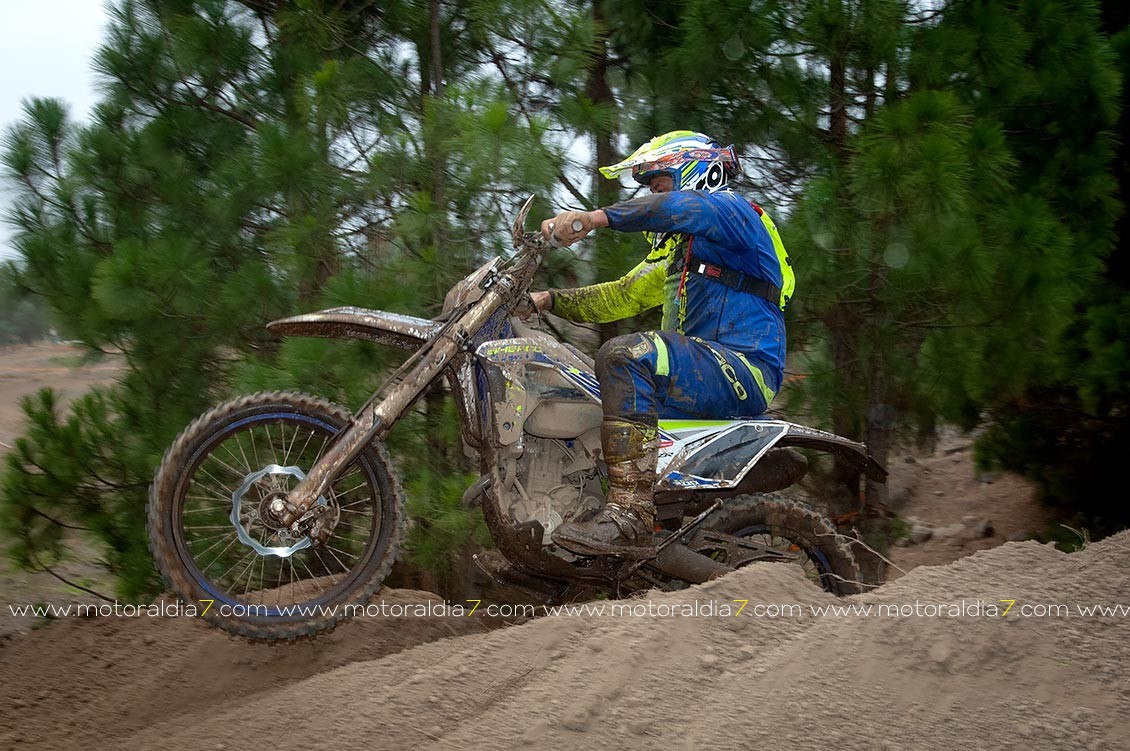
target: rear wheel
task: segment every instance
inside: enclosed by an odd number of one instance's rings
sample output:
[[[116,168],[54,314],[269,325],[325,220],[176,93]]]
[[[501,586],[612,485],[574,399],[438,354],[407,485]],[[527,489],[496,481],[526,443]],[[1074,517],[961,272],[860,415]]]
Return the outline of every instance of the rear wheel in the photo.
[[[349,421],[349,413],[323,400],[298,393],[269,392],[251,395],[220,405],[197,419],[177,438],[164,457],[149,492],[148,520],[151,551],[168,585],[211,624],[250,639],[269,641],[310,636],[331,629],[377,591],[395,560],[403,526],[401,494],[385,447],[373,445],[341,473],[311,511],[328,532],[321,543],[276,522],[274,513]]]
[[[860,593],[858,567],[850,550],[830,522],[810,508],[790,499],[770,494],[755,494],[728,499],[724,507],[709,518],[703,525],[702,543],[696,547],[696,551],[736,568],[758,561],[785,562],[800,566],[807,578],[827,591],[840,595]],[[752,542],[769,550],[743,547],[741,541]],[[719,532],[738,540],[709,535],[710,531]]]

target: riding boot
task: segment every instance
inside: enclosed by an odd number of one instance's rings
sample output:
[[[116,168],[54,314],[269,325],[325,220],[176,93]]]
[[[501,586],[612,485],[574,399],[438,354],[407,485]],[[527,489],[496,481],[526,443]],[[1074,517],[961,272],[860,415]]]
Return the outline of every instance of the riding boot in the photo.
[[[552,533],[552,539],[563,548],[582,555],[615,555],[637,559],[653,557],[656,553],[652,538],[655,515],[653,499],[658,449],[658,432],[656,427],[624,420],[605,418],[601,427],[601,442],[608,473],[609,484],[605,508],[589,521],[563,523]]]

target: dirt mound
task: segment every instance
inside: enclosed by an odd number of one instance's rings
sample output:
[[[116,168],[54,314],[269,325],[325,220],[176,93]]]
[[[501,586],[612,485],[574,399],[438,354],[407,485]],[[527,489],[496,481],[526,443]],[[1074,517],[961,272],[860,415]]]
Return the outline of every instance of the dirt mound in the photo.
[[[0,638],[0,748],[113,748],[200,747],[199,742],[182,742],[173,746],[149,742],[139,746],[124,744],[123,737],[160,723],[214,733],[213,715],[247,704],[258,694],[300,684],[303,679],[354,662],[369,663],[396,652],[439,639],[480,632],[503,624],[500,620],[452,617],[361,619],[315,640],[277,647],[247,643],[185,617],[121,617],[65,618],[25,634]],[[409,590],[387,590],[370,603],[404,606],[439,600],[431,593]]]
[[[1129,604],[1121,591],[1130,559],[1130,532],[1069,556],[1035,543],[1009,543],[941,567],[921,567],[867,595],[839,601],[817,590],[790,567],[757,565],[705,586],[626,603],[640,615],[595,612],[549,616],[501,630],[479,616],[356,620],[313,642],[273,647],[247,644],[184,618],[68,618],[18,636],[27,620],[0,617],[0,749],[243,749],[251,738],[279,749],[488,748],[662,748],[839,747],[853,749],[1124,748],[1130,733],[1130,608],[1119,617],[1053,613],[1046,617],[1021,617],[1021,607]],[[1044,524],[1030,487],[1010,476],[977,475],[969,462],[968,440],[956,437],[935,454],[893,467],[906,492],[901,512],[942,528],[969,517],[994,521],[996,536],[960,545],[942,538],[894,552],[899,567],[944,562]],[[91,374],[74,367],[66,348],[44,346],[0,351],[0,452],[20,431],[16,398],[42,385],[57,385],[70,397],[115,376],[110,362]],[[42,574],[0,576],[5,603],[72,603],[76,596]],[[61,570],[78,581],[97,576],[96,568],[73,561]],[[384,592],[390,603],[422,602],[427,592]],[[856,606],[861,612],[836,615],[812,610],[833,605]]]
[[[747,748],[764,741],[776,746],[833,746],[847,748],[1122,748],[1130,728],[1128,612],[1120,617],[1083,615],[1078,606],[1118,604],[1130,555],[1130,532],[1067,555],[1036,543],[1010,543],[942,567],[923,567],[871,593],[840,601],[817,590],[792,567],[759,563],[708,585],[624,603],[640,615],[611,615],[612,602],[589,603],[588,614],[548,616],[514,627],[437,641],[389,655],[388,643],[373,643],[372,621],[347,625],[325,640],[292,648],[258,648],[193,628],[179,643],[166,632],[186,624],[154,621],[148,630],[129,624],[64,624],[49,630],[53,652],[23,649],[4,658],[7,691],[34,701],[40,691],[53,694],[5,719],[42,747],[71,745],[79,736],[88,747],[236,749],[248,738],[268,738],[276,749],[332,747],[339,749],[554,747],[583,748]],[[64,706],[74,713],[70,727],[43,737],[44,724],[66,722]],[[430,620],[402,624],[404,643]],[[1040,607],[1063,605],[1069,611],[1036,618]],[[831,605],[855,607],[856,613],[819,612]]]
[[[984,550],[1012,541],[1028,539],[1048,529],[1056,520],[1055,514],[1038,502],[1036,484],[1012,473],[978,470],[973,460],[973,442],[976,435],[962,433],[952,428],[942,428],[934,451],[910,449],[904,454],[894,453],[889,463],[890,505],[914,532],[921,528],[927,531],[926,539],[913,539],[914,544],[893,547],[889,555],[895,567],[887,571],[888,580],[896,578],[920,565],[945,565],[978,550]]]

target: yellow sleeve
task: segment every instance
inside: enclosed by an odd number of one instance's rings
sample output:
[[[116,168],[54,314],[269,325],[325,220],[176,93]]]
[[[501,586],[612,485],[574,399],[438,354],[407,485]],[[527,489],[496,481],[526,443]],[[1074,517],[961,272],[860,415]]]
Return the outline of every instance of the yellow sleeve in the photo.
[[[674,236],[668,238],[657,248],[653,249],[647,258],[619,279],[612,281],[577,288],[553,290],[554,300],[553,312],[569,320],[600,323],[608,322],[630,317],[662,304],[666,271],[671,254],[682,237]]]

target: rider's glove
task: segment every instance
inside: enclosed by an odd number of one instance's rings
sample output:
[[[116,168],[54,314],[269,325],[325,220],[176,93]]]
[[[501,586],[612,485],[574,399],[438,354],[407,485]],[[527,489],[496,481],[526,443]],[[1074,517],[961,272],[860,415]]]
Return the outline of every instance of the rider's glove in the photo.
[[[595,227],[592,212],[565,211],[558,214],[555,218],[542,222],[542,234],[554,245],[569,246],[586,236]]]

